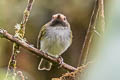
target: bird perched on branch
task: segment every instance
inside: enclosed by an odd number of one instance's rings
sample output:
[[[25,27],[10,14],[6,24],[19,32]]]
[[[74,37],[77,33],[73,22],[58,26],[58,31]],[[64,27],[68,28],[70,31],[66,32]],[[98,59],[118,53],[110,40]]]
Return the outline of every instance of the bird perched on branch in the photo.
[[[70,26],[70,25],[67,20],[65,16],[62,14],[58,13],[58,14],[53,15],[51,20],[41,28],[40,32],[38,36],[37,44],[37,48],[41,50],[49,55],[53,57],[59,58],[61,55],[61,54],[65,52],[71,44],[72,42],[72,32]],[[52,65],[52,63],[47,60],[46,60],[42,58],[38,67],[39,70],[50,70]]]

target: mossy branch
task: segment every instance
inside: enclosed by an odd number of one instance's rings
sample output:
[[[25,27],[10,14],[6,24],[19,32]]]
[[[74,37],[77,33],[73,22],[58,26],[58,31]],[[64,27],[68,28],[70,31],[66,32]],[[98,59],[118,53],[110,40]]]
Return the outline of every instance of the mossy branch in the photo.
[[[80,80],[81,76],[79,75],[86,70],[84,69],[87,69],[89,63],[85,64],[87,65],[83,65],[77,68],[77,70],[73,72],[69,72],[64,74],[59,78],[52,78],[52,80]]]
[[[47,55],[47,54],[40,50],[34,47],[27,43],[23,40],[21,40],[18,38],[17,38],[10,34],[5,30],[0,29],[0,34],[2,37],[7,39],[19,45],[25,49],[26,49],[36,55],[44,58],[52,62],[53,63],[58,64],[58,66],[60,62],[59,61],[57,58],[53,58],[53,57]],[[73,71],[78,70],[76,68],[67,64],[63,62],[61,65],[62,67],[63,68],[69,71]]]
[[[28,20],[30,13],[34,0],[28,0],[28,4],[24,12],[23,17],[23,21],[22,19],[21,24],[17,24],[15,27],[16,31],[15,29],[15,35],[14,36],[20,39],[23,39],[25,34],[25,26]],[[16,66],[16,57],[19,52],[20,52],[19,49],[19,45],[15,43],[13,43],[13,49],[11,57],[9,61],[8,68],[5,80],[9,79],[8,78],[12,80],[15,80]]]

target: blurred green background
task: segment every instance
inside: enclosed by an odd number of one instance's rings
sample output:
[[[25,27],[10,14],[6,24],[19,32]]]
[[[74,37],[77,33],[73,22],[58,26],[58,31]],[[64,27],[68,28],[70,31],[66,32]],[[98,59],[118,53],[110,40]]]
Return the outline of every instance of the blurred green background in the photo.
[[[30,17],[26,26],[26,30],[25,37],[29,43],[33,44],[36,47],[37,38],[39,31],[44,24],[48,22],[51,18],[52,15],[56,13],[62,13],[66,16],[68,20],[71,25],[71,28],[73,32],[73,42],[70,48],[62,55],[64,59],[64,63],[65,62],[75,67],[77,67],[81,49],[82,47],[85,36],[88,26],[91,15],[93,8],[95,0],[35,0],[31,13]],[[120,67],[116,67],[118,61],[119,64],[119,55],[116,53],[119,53],[120,48],[119,43],[120,45],[119,34],[120,34],[119,23],[119,15],[120,11],[118,10],[120,1],[118,0],[111,2],[113,0],[106,0],[105,3],[105,9],[106,25],[105,38],[102,39],[101,46],[99,46],[100,51],[95,49],[99,47],[95,47],[97,44],[93,40],[94,44],[94,45],[89,56],[89,60],[94,60],[96,61],[96,65],[91,66],[82,76],[81,78],[84,78],[81,80],[98,80],[99,77],[101,77],[100,80],[120,80],[119,76],[116,75],[118,75],[117,71]],[[30,53],[30,52],[22,48],[21,47],[21,52],[17,57],[17,69],[22,71],[29,75],[28,80],[49,80],[54,77],[60,77],[61,75],[62,74],[66,72],[66,70],[60,68],[59,70],[56,66],[52,67],[51,71],[40,71],[37,69],[40,59],[40,58],[34,55],[28,53]],[[27,0],[0,0],[0,28],[2,28],[6,30],[10,33],[14,35],[14,27],[16,24],[21,22],[23,14],[23,12],[27,4]],[[5,39],[0,39],[0,74],[4,68],[5,69],[6,69],[12,52],[12,43],[9,41]],[[110,64],[113,63],[116,62],[115,64]],[[111,72],[114,70],[116,72]],[[106,71],[105,74],[104,73],[103,75],[104,71]],[[110,78],[105,78],[105,77],[109,77]],[[114,56],[114,58],[112,57],[110,56]],[[109,68],[107,67],[111,67],[112,68]],[[117,47],[115,46],[118,45]],[[114,73],[112,74],[109,73]]]
[[[80,54],[81,49],[86,32],[91,14],[93,8],[94,2],[94,0],[35,0],[31,13],[30,17],[26,26],[26,30],[25,37],[29,43],[33,44],[36,48],[37,37],[40,29],[41,29],[41,25],[42,26],[50,20],[52,15],[56,13],[63,13],[67,18],[71,26],[73,33],[73,42],[70,48],[62,55],[64,59],[65,62],[75,67],[77,67],[78,61]],[[17,69],[25,72],[30,75],[33,79],[28,79],[31,80],[50,80],[50,78],[54,77],[58,77],[65,72],[67,71],[60,68],[59,70],[56,66],[53,66],[51,71],[50,72],[44,71],[39,71],[37,68],[40,60],[41,59],[35,56],[36,55],[29,54],[30,52],[22,48],[21,47],[21,52],[22,53],[18,54],[17,61]],[[27,0],[0,0],[0,28],[4,28],[5,29],[10,33],[14,35],[14,27],[16,24],[21,22],[23,14],[23,12],[27,4]],[[12,43],[9,41],[5,39],[0,39],[0,68],[2,69],[6,69],[12,52]]]
[[[105,2],[105,16],[106,20],[105,33],[103,38],[101,38],[101,42],[97,51],[98,52],[91,51],[93,55],[91,56],[95,56],[93,60],[93,58],[89,59],[94,62],[89,67],[84,73],[82,73],[83,75],[81,76],[81,80],[120,80],[120,72],[119,74],[120,68],[120,10],[119,6],[120,0],[105,0],[106,4]]]

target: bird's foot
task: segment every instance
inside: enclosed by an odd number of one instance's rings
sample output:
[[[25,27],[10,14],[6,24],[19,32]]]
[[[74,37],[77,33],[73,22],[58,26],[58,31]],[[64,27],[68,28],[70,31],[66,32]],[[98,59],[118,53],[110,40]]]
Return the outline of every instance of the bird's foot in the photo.
[[[61,68],[63,63],[63,59],[60,55],[57,59],[59,63],[60,66],[57,68]]]
[[[49,56],[46,52],[40,49],[40,50],[43,54],[45,56]]]

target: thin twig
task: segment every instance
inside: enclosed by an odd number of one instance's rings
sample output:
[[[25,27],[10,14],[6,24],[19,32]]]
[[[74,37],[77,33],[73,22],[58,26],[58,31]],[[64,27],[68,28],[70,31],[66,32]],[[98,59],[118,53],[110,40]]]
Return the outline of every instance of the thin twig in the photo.
[[[34,2],[34,0],[28,0],[28,4],[24,12],[23,16],[23,20],[21,22],[21,28],[22,32],[21,36],[23,39],[25,32],[25,26],[28,20],[30,13],[30,12],[32,8],[32,6]]]
[[[26,43],[26,42],[19,39],[13,36],[6,31],[1,29],[0,30],[0,35],[4,36],[2,37],[5,38],[15,43],[28,50],[32,52],[34,52],[32,53],[38,56],[40,56],[52,62],[53,63],[60,65],[59,64],[59,60],[56,58],[52,58],[54,57],[49,56],[45,53],[34,47]],[[76,68],[67,64],[63,62],[61,65],[62,67],[63,68],[69,71],[73,71],[78,70]]]
[[[35,0],[28,0],[28,4],[24,12],[23,19],[21,22],[21,24],[18,24],[14,27],[16,28],[15,35],[13,36],[20,38],[18,39],[23,39],[25,34],[25,26],[28,20],[32,6],[32,5],[34,1]],[[6,76],[5,80],[6,79],[9,77],[11,77],[12,80],[14,80],[14,78],[16,70],[16,57],[19,52],[20,52],[19,49],[19,45],[15,43],[13,43],[13,49],[11,57],[9,61],[8,68]]]
[[[103,34],[105,30],[105,21],[104,8],[104,0],[99,0],[99,13],[100,23],[101,33]]]
[[[85,64],[86,63],[89,51],[91,42],[92,42],[93,36],[93,31],[95,28],[96,22],[98,15],[99,6],[97,5],[99,4],[98,0],[96,0],[95,3],[92,14],[90,20],[90,21],[87,32],[85,38],[81,52],[81,54],[79,60],[78,66],[82,65],[80,64]]]
[[[79,67],[77,67],[77,70],[73,72],[68,72],[64,74],[62,74],[62,76],[58,78],[52,78],[52,80],[80,80],[81,76],[80,76],[82,72],[86,69],[87,69],[88,65],[92,62],[88,63]]]
[[[103,34],[104,33],[105,25],[104,10],[104,0],[96,0],[94,8],[92,14],[89,25],[86,36],[85,35],[85,40],[83,44],[83,47],[81,51],[80,60],[78,61],[80,61],[78,65],[79,67],[81,63],[82,64],[85,64],[87,61],[89,51],[91,42],[92,42],[93,37],[93,33],[95,32],[91,32],[95,30],[96,32],[96,25],[97,19],[100,25],[98,26],[101,31],[100,30],[100,34]]]

